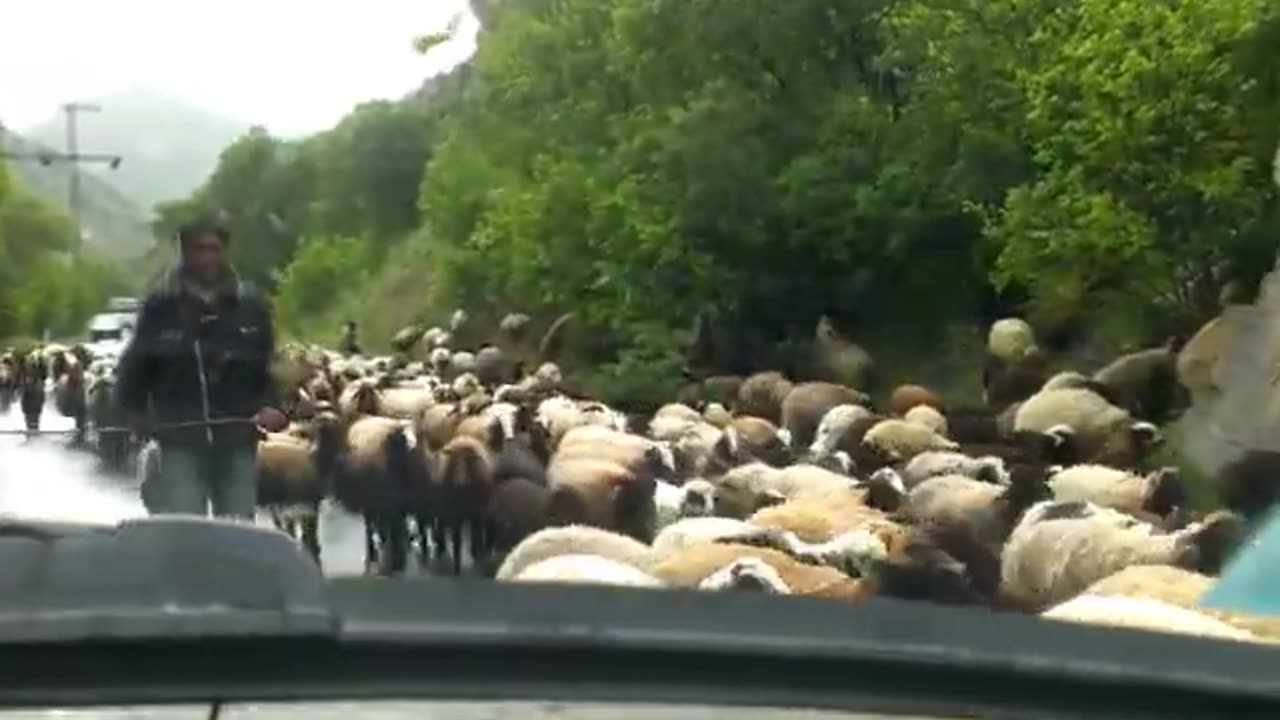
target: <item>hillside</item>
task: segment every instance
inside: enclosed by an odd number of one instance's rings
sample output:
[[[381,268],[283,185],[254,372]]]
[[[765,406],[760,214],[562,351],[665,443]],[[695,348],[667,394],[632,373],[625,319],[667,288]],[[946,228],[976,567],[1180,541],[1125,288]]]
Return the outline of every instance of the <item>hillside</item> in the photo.
[[[82,221],[88,232],[88,246],[98,251],[106,258],[118,260],[132,259],[146,252],[153,243],[147,213],[106,179],[93,173],[83,172],[81,178],[81,201]],[[25,185],[38,195],[65,211],[69,211],[68,189],[69,179],[69,166],[61,163],[46,165],[30,161],[17,162],[9,161],[10,171]],[[14,133],[6,133],[5,146],[7,150],[28,154],[50,149]]]
[[[125,161],[117,171],[93,167],[90,172],[109,176],[111,183],[139,206],[148,211],[157,203],[185,196],[198,186],[215,167],[220,152],[248,128],[249,124],[210,111],[157,91],[137,88],[90,100],[101,107],[101,111],[82,115],[79,124],[81,149],[86,152],[104,152],[122,155]],[[60,114],[22,132],[27,137],[61,149],[65,142],[65,118]]]

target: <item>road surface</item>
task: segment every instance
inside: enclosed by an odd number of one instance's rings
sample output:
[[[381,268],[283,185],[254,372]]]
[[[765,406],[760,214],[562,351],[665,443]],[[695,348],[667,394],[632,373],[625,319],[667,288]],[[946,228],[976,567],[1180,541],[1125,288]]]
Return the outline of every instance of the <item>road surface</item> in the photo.
[[[67,448],[68,435],[47,435],[28,438],[8,433],[24,428],[16,402],[9,412],[0,415],[0,515],[82,522],[113,522],[146,515],[138,494],[138,481],[133,477],[103,472],[92,454]],[[327,575],[349,575],[363,573],[363,528],[359,519],[327,503],[322,510],[321,527],[322,564]],[[72,428],[72,421],[59,415],[48,405],[41,423],[42,430],[65,430]],[[258,523],[270,524],[266,516],[259,516]]]

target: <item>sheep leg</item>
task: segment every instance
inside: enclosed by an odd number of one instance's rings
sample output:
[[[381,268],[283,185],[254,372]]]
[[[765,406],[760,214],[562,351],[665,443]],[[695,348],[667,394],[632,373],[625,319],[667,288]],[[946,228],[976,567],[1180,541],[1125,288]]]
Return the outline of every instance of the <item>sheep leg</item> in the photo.
[[[453,573],[460,576],[462,571],[463,547],[463,522],[452,522],[448,528],[450,537],[450,547],[453,563]]]
[[[366,572],[371,572],[373,569],[378,567],[380,556],[376,534],[376,518],[369,514],[365,514],[364,518],[364,522],[366,549]]]
[[[309,513],[300,520],[300,532],[302,544],[319,566],[320,562],[321,550],[318,537],[319,519],[319,505],[317,504],[313,513]]]
[[[408,531],[406,517],[399,515],[385,515],[380,518],[378,525],[379,533],[385,541],[388,552],[383,556],[381,568],[383,574],[388,575],[405,572],[407,557]]]
[[[431,523],[431,532],[433,543],[433,552],[436,559],[448,556],[448,524],[443,520],[439,518],[434,518]]]
[[[470,530],[470,553],[473,563],[478,565],[489,556],[493,532],[486,517],[476,517],[469,522]]]
[[[432,555],[432,543],[431,539],[434,532],[434,524],[433,519],[426,515],[422,514],[415,514],[416,534],[418,540],[420,553],[420,561],[422,565],[429,565]]]

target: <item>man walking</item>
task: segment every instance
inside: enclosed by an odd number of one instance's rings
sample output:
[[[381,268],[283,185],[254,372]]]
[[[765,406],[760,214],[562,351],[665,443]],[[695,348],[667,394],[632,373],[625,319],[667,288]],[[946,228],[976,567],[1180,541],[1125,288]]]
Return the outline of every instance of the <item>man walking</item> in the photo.
[[[269,367],[275,339],[268,304],[253,287],[240,282],[224,257],[230,234],[216,223],[198,220],[179,229],[180,263],[146,299],[138,317],[136,330],[120,361],[116,400],[143,434],[150,434],[159,446],[158,473],[143,485],[143,499],[149,512],[206,515],[210,504],[214,515],[251,519],[255,511],[257,487],[256,456],[259,426],[278,431],[288,422],[275,408]]]

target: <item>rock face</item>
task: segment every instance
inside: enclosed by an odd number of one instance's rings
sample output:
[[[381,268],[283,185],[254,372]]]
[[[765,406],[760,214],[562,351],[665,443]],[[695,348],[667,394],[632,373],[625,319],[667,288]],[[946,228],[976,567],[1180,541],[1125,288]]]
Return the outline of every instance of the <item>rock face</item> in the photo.
[[[1185,454],[1203,472],[1212,477],[1223,465],[1250,450],[1280,451],[1280,256],[1276,265],[1262,281],[1257,299],[1253,305],[1230,305],[1224,309],[1219,321],[1223,325],[1221,353],[1213,373],[1218,388],[1211,398],[1200,398],[1180,422]],[[1280,150],[1275,161],[1275,181],[1280,187]]]

